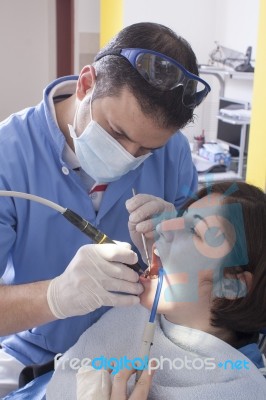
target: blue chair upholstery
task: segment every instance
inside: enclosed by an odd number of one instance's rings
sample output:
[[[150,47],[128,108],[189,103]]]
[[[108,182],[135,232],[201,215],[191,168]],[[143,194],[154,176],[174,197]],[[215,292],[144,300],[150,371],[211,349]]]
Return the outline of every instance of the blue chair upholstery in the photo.
[[[3,398],[2,400],[28,400],[30,399],[35,400],[45,400],[46,387],[52,376],[53,372],[54,371],[51,371],[35,379],[22,388],[12,392]]]

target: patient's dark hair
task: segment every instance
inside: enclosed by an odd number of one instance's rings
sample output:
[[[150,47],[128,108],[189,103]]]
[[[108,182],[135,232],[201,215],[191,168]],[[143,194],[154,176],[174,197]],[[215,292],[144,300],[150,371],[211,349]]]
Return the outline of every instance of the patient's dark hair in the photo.
[[[216,193],[221,194],[224,198],[223,203],[227,204],[236,203],[241,204],[243,215],[248,258],[248,263],[242,267],[243,270],[248,271],[253,275],[252,285],[248,293],[245,297],[232,300],[224,298],[215,298],[212,310],[212,324],[213,326],[226,328],[235,333],[238,339],[239,346],[244,345],[240,342],[250,342],[255,341],[259,331],[263,328],[266,328],[266,195],[263,191],[256,187],[242,182],[237,182],[235,191],[232,190],[232,184],[228,182],[226,183],[218,183],[203,189],[198,194],[199,199],[211,193]],[[231,191],[233,193],[225,195]],[[236,272],[240,270],[236,267]]]
[[[125,85],[135,97],[141,108],[142,112],[155,120],[161,127],[179,129],[183,127],[189,122],[193,120],[193,109],[188,108],[183,105],[182,100],[183,86],[180,86],[174,90],[162,91],[151,86],[131,65],[125,58],[118,56],[108,55],[95,62],[94,66],[96,70],[97,78],[97,82],[93,98],[101,98],[107,96],[117,96]],[[97,54],[96,58],[104,52],[108,50],[120,48],[140,48],[157,51],[166,55],[174,59],[184,66],[189,71],[198,75],[197,61],[194,53],[187,41],[181,37],[176,35],[172,30],[160,24],[147,22],[142,23],[137,23],[124,28]]]

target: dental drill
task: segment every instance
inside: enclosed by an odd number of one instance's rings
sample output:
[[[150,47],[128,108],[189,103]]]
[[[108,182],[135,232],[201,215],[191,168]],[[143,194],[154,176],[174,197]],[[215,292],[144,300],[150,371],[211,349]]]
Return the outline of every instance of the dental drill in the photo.
[[[0,190],[0,197],[15,197],[29,200],[37,202],[49,207],[62,214],[71,224],[75,226],[81,231],[89,237],[96,243],[100,244],[107,243],[115,244],[115,242],[106,235],[99,230],[88,221],[73,211],[49,200],[38,196],[26,193],[21,192],[13,191]],[[142,266],[138,263],[131,265],[126,265],[130,268],[139,273],[143,273]]]

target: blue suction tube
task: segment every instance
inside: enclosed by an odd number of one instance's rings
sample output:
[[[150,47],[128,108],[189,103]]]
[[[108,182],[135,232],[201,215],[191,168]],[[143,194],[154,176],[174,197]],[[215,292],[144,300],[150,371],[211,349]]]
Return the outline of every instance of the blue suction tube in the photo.
[[[165,273],[163,268],[162,267],[159,269],[158,276],[159,274],[157,287],[153,304],[151,311],[149,322],[153,323],[154,321],[155,323],[156,314],[159,300],[161,292],[163,282],[163,278],[164,274]]]

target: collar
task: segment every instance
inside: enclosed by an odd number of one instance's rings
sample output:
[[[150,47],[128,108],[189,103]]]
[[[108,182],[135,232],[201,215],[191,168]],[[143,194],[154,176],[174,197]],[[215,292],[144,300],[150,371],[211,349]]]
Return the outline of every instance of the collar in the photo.
[[[65,99],[71,95],[75,93],[76,87],[76,80],[70,80],[68,81],[60,81],[54,85],[48,94],[47,99],[52,118],[57,126],[58,128],[57,118],[56,120],[55,103],[56,103]],[[69,145],[65,142],[63,149],[62,156],[62,160],[69,165],[71,169],[75,169],[80,167],[79,161],[76,155]]]
[[[173,343],[182,348],[189,351],[198,351],[204,339],[204,341],[208,340],[210,344],[218,338],[205,332],[196,329],[175,324],[167,320],[164,315],[160,315],[160,322],[161,328],[166,337]]]
[[[212,340],[212,337],[215,342],[215,337],[219,342],[219,339],[214,336],[207,333],[195,329],[182,326],[174,324],[170,322],[161,314],[160,322],[161,328],[165,335],[171,341],[178,346],[186,350],[198,352],[199,350],[199,346],[201,346],[203,342],[207,340],[208,346],[210,349]],[[263,360],[262,355],[257,344],[253,343],[242,347],[237,350],[247,357],[257,368],[264,368],[264,364]]]

